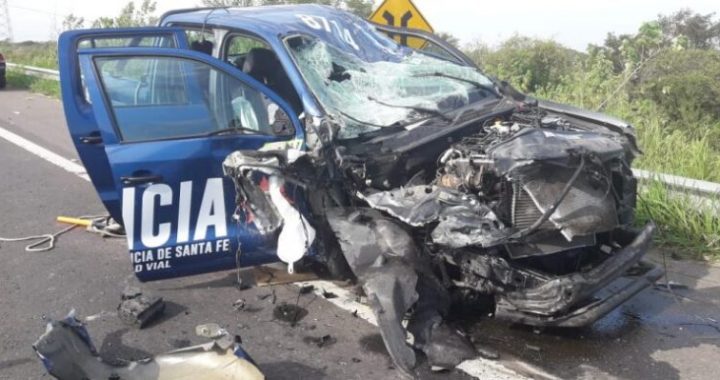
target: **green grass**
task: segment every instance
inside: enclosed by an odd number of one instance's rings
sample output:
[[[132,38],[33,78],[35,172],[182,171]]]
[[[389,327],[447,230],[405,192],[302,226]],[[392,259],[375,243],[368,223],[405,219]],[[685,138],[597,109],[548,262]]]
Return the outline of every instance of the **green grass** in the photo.
[[[4,56],[7,62],[24,65],[33,66],[51,69],[57,69],[57,47],[55,42],[34,42],[8,43],[0,40],[0,51]]]
[[[720,121],[689,117],[685,120],[672,120],[663,115],[658,106],[648,101],[624,101],[613,105],[604,112],[625,120],[635,126],[637,135],[637,140],[643,153],[635,161],[634,166],[640,168],[656,172],[671,174],[714,182],[720,182]]]
[[[714,260],[720,259],[720,218],[718,212],[709,212],[707,205],[698,204],[698,200],[686,195],[672,193],[662,184],[658,182],[653,182],[643,187],[639,194],[636,216],[640,225],[652,220],[658,225],[659,229],[655,237],[657,243],[667,248],[671,248],[679,255],[683,257],[703,260],[707,259]],[[718,204],[720,199],[715,199],[713,203]]]
[[[27,75],[16,70],[7,70],[6,76],[7,80],[7,88],[12,89],[21,89],[28,90],[57,98],[60,98],[60,89],[58,81],[42,78]]]
[[[638,139],[644,154],[637,159],[635,166],[657,172],[665,173],[714,182],[720,182],[720,153],[712,146],[718,141],[711,137],[709,132],[697,138],[693,138],[678,130],[668,131],[660,126],[657,120],[647,119],[638,127]]]

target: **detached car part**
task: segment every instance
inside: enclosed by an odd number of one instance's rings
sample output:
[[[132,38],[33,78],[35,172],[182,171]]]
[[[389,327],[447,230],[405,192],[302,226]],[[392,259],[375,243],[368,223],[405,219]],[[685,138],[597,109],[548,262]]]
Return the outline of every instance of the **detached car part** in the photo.
[[[34,343],[33,348],[49,373],[58,380],[76,380],[80,379],[95,380],[166,380],[189,379],[228,380],[238,379],[260,380],[265,378],[244,350],[223,330],[217,325],[213,324],[198,326],[198,335],[214,340],[206,344],[184,348],[143,360],[131,361],[122,366],[112,365],[103,361],[96,350],[84,325],[71,314],[64,320],[50,322],[47,326],[47,331]]]
[[[117,308],[118,317],[127,324],[141,329],[154,320],[161,316],[165,309],[165,304],[162,297],[158,297],[147,293],[136,287],[128,287],[122,292],[121,301]]]

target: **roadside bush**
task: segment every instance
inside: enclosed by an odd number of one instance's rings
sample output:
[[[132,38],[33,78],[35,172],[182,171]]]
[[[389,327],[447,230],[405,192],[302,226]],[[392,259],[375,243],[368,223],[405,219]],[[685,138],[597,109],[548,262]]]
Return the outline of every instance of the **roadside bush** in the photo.
[[[0,50],[8,62],[52,69],[57,69],[57,46],[55,42],[38,42],[28,41],[17,43],[8,43],[4,41],[0,43]]]
[[[653,171],[715,182],[720,182],[720,151],[716,146],[718,141],[716,131],[720,130],[720,123],[710,124],[701,124],[697,129],[705,131],[693,137],[681,127],[668,120],[654,103],[648,100],[641,101],[637,100],[627,107],[618,107],[608,111],[624,119],[636,126],[638,142],[643,153],[636,161],[635,166]]]
[[[487,46],[477,42],[467,50],[470,57],[474,59],[487,74],[509,81],[514,86],[524,92],[532,92],[559,84],[567,73],[577,70],[583,55],[552,40],[544,40],[518,36],[514,36],[505,41],[496,49],[491,49]]]
[[[720,119],[720,51],[714,50],[677,50],[665,49],[656,58],[648,62],[640,72],[637,85],[633,87],[632,95],[636,97],[647,98],[655,102],[669,118],[683,122],[682,128],[696,135],[701,135],[706,132],[692,127],[696,120]]]
[[[603,51],[595,51],[579,60],[556,82],[537,89],[533,94],[539,98],[548,99],[577,106],[585,109],[598,110],[601,106],[605,109],[625,105],[628,100],[626,92],[621,89],[622,75],[614,73],[613,62],[605,56]]]

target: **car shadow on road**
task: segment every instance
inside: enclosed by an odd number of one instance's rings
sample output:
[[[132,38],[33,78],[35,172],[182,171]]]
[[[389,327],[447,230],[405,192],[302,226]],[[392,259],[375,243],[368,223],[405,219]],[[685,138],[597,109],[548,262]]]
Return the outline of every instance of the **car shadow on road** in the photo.
[[[104,339],[99,349],[99,353],[103,360],[109,364],[121,366],[127,364],[127,361],[135,361],[151,357],[153,355],[146,351],[136,348],[128,346],[123,343],[122,337],[130,331],[130,328],[122,328],[107,334]]]
[[[271,380],[285,380],[308,379],[324,379],[327,377],[325,372],[319,369],[311,367],[298,363],[286,361],[281,361],[279,362],[275,362],[260,364],[259,366],[266,379]]]
[[[144,328],[149,328],[157,326],[162,324],[174,318],[175,317],[188,311],[187,307],[177,303],[170,301],[165,301],[165,308],[162,314],[155,319],[149,322]]]
[[[476,321],[466,325],[475,339],[497,349],[506,356],[532,364],[560,378],[648,378],[679,379],[688,377],[688,371],[695,371],[692,359],[708,354],[707,350],[717,350],[720,344],[720,328],[715,317],[720,314],[717,304],[712,302],[720,297],[720,287],[700,287],[698,281],[709,276],[709,267],[694,264],[692,276],[679,276],[672,270],[674,263],[668,262],[669,273],[667,278],[661,278],[655,286],[645,290],[592,325],[584,328],[550,328],[540,329],[492,320]],[[716,363],[716,368],[696,369],[707,373],[717,373],[720,369],[720,363]],[[720,278],[715,278],[715,282],[720,284]],[[673,286],[666,286],[668,279]]]
[[[21,359],[16,359],[0,361],[0,372],[6,370],[7,370],[13,367],[30,363],[35,363],[37,359],[33,358],[19,358]]]

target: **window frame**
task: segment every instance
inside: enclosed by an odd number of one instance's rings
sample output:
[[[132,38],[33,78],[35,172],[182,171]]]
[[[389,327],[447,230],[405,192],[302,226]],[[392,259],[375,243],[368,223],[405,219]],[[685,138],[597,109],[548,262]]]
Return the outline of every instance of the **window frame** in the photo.
[[[279,104],[263,91],[255,88],[241,79],[234,76],[226,71],[195,58],[191,57],[181,57],[162,55],[155,55],[151,54],[145,55],[119,54],[118,55],[94,56],[91,59],[93,74],[97,80],[98,88],[112,125],[118,145],[151,143],[161,141],[186,140],[209,138],[227,138],[227,135],[208,136],[207,134],[197,134],[158,138],[139,140],[126,140],[122,131],[120,128],[115,110],[106,88],[107,88],[102,74],[99,70],[97,60],[111,58],[116,59],[131,58],[164,59],[175,59],[192,62],[206,66],[217,73],[221,73],[237,81],[248,89],[255,91],[277,105],[289,118],[294,117],[291,115],[287,115],[287,111]],[[234,137],[243,136],[265,136],[264,134],[258,133],[243,133],[245,134],[230,135]],[[205,99],[204,104],[207,108],[212,119],[216,118],[211,109],[211,105],[207,104],[208,99]],[[278,136],[272,135],[281,141],[286,139],[293,139],[294,135],[282,136]],[[265,91],[273,92],[268,87]],[[183,80],[187,79],[183,72]],[[139,108],[148,106],[133,106]],[[217,120],[213,120],[217,124]]]
[[[123,105],[118,108],[123,108],[134,107],[138,108],[160,106],[175,106],[188,105],[192,104],[187,96],[185,96],[185,102],[181,103],[157,103],[143,104]],[[100,84],[104,94],[107,94],[106,89],[107,88],[104,77],[101,70],[98,70],[100,80]],[[184,72],[182,76],[182,80],[183,90],[187,92],[187,78]],[[156,70],[158,62],[149,62],[148,66],[148,70]],[[153,86],[156,80],[155,71],[149,81],[148,86]],[[100,60],[107,59],[110,57],[97,57]],[[114,107],[111,100],[110,105]],[[95,60],[93,65],[97,64]],[[133,56],[135,57],[130,58],[137,58],[137,56]]]
[[[76,54],[82,51],[88,51],[106,49],[110,47],[97,47],[95,40],[126,39],[134,39],[139,37],[130,33],[117,35],[108,35],[101,33],[92,33],[79,39],[74,44],[74,50]],[[87,92],[87,87],[82,69],[78,64],[77,73],[78,83],[83,93],[80,104],[88,110],[85,112],[91,112],[86,108],[92,105]],[[152,36],[142,36],[141,39],[149,37],[154,38],[169,38],[173,46],[165,47],[160,48],[178,49],[183,48],[184,44],[179,40],[177,35],[173,32],[167,32]],[[129,46],[135,48],[142,48],[146,49],[159,48],[152,46]],[[85,41],[89,42],[91,46],[80,46]],[[127,48],[128,46],[123,46]]]
[[[222,42],[220,46],[220,53],[218,58],[222,61],[227,63],[228,55],[229,50],[231,46],[231,41],[233,38],[240,37],[251,39],[259,42],[263,44],[269,50],[273,51],[276,55],[278,54],[269,42],[257,35],[246,31],[233,29],[224,35]],[[243,69],[235,67],[241,71]],[[285,70],[284,66],[282,70]]]

